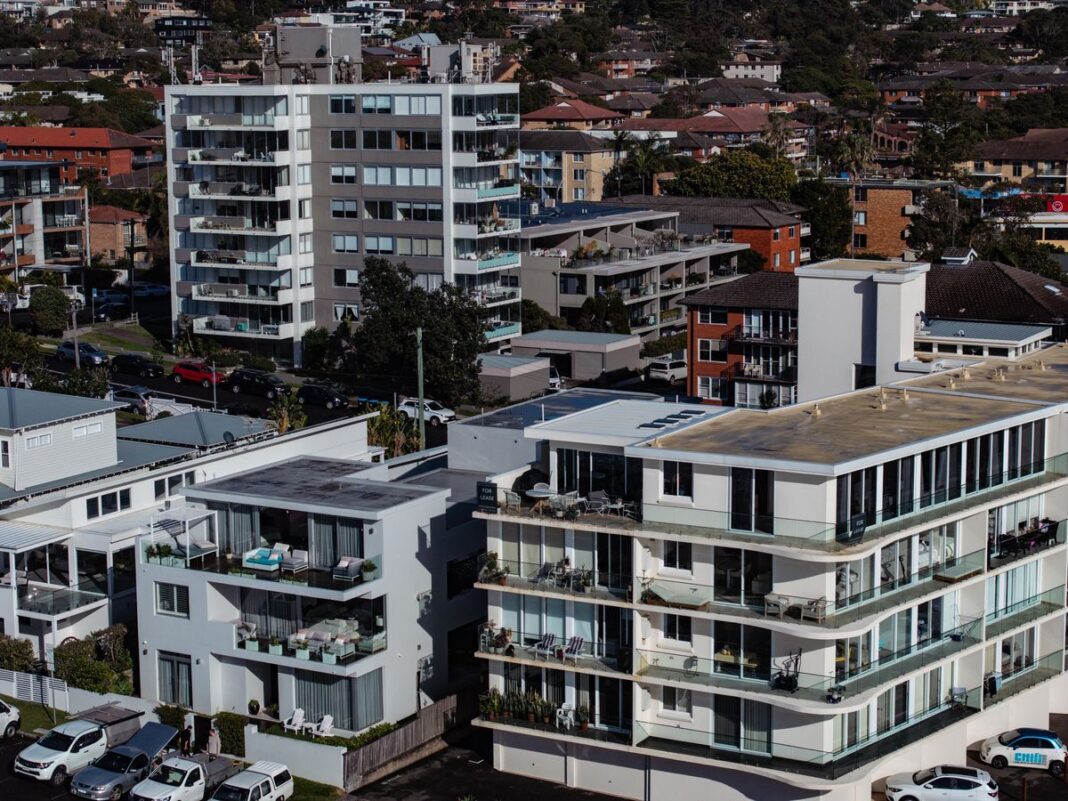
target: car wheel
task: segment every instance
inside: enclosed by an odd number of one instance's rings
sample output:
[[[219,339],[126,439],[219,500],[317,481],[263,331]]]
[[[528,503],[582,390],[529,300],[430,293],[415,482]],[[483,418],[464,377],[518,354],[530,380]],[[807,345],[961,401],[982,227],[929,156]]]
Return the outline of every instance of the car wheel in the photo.
[[[52,785],[57,787],[61,786],[66,782],[67,776],[67,772],[64,766],[61,765],[56,767],[51,776],[50,781]]]
[[[991,761],[991,766],[997,769],[1002,769],[1006,768],[1008,764],[1007,759],[1003,756],[999,755],[994,757]]]
[[[333,401],[327,400],[324,405],[327,410],[331,410],[335,407]]]
[[[235,384],[231,386],[231,390],[233,394],[239,394],[241,391],[240,385]]]
[[[207,379],[205,379],[200,382],[202,387],[206,389],[211,387],[211,381]]]
[[[174,374],[173,376],[173,380],[175,384],[181,384],[182,382],[182,377],[178,374]]]
[[[1063,779],[1065,774],[1065,762],[1058,760],[1050,763],[1049,772],[1055,777],[1059,779]]]
[[[10,722],[7,726],[4,731],[4,739],[11,739],[17,735],[18,731],[18,725],[14,722]]]
[[[438,427],[441,423],[441,419],[436,416],[432,416],[429,421],[432,427]]]
[[[113,790],[110,797],[111,801],[121,801],[124,795],[123,788],[120,786],[116,786]]]

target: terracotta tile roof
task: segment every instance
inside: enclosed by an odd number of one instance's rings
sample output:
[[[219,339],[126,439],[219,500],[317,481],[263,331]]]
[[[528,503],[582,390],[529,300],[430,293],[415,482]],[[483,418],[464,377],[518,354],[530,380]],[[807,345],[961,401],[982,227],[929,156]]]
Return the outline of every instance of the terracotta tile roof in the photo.
[[[624,130],[678,132],[687,131],[710,134],[752,134],[762,132],[767,125],[769,113],[757,108],[719,108],[712,114],[682,119],[632,118],[624,120],[620,125]],[[790,121],[790,127],[806,127],[798,123]]]
[[[688,306],[713,306],[739,308],[751,308],[793,310],[798,309],[798,277],[792,273],[760,271],[707,289],[683,299],[681,303]]]
[[[1055,281],[1036,274],[993,261],[974,261],[965,265],[932,264],[926,280],[926,311],[929,316],[968,320],[1050,324],[1068,321],[1068,288]]]
[[[147,216],[137,212],[127,210],[120,207],[108,205],[102,205],[98,206],[92,206],[89,211],[89,219],[90,223],[108,224],[115,224],[131,220],[140,221],[138,222],[147,220]]]
[[[12,147],[110,149],[130,148],[135,149],[153,148],[153,142],[109,128],[46,128],[7,126],[0,126],[0,141]]]
[[[594,105],[578,99],[561,100],[550,106],[523,115],[523,121],[566,122],[576,121],[587,122],[592,122],[623,119],[623,115],[605,108]]]

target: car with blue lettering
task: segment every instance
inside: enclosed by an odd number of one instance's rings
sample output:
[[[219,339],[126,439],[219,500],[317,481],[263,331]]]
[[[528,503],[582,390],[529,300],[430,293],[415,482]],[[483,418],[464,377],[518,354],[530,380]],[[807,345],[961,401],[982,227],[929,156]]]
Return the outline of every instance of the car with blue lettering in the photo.
[[[999,769],[1011,766],[1045,769],[1058,778],[1063,778],[1068,757],[1068,751],[1056,732],[1035,728],[1019,728],[1004,733],[984,741],[980,748],[980,757],[983,762]]]

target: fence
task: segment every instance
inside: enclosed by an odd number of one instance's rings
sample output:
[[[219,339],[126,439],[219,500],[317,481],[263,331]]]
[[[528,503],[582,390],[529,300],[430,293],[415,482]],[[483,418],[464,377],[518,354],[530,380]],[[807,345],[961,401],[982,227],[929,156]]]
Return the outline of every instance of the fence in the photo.
[[[68,713],[70,705],[68,689],[66,682],[43,675],[0,669],[0,694],[18,700],[50,706],[54,705],[58,709]]]

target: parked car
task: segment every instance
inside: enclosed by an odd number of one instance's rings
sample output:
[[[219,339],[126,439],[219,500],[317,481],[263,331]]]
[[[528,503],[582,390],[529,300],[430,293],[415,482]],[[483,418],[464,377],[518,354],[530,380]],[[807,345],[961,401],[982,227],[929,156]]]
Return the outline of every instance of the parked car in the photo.
[[[985,740],[980,747],[980,760],[998,769],[1010,766],[1048,769],[1055,777],[1064,778],[1068,754],[1064,744],[1056,732],[1035,728],[1018,728]]]
[[[654,359],[651,363],[649,369],[649,379],[660,380],[672,384],[685,381],[687,376],[687,364],[686,359],[673,356],[664,356]]]
[[[102,304],[115,303],[129,305],[130,294],[128,290],[124,289],[106,289],[104,290],[97,290],[93,298],[94,304],[98,306]]]
[[[162,365],[141,354],[133,353],[117,354],[111,358],[110,368],[112,372],[149,378],[163,377],[165,371]]]
[[[129,801],[204,801],[222,782],[238,773],[240,769],[228,759],[211,760],[203,753],[186,758],[174,757],[166,759],[148,778],[134,786],[129,793]]]
[[[940,766],[910,774],[899,774],[887,778],[885,795],[888,801],[997,801],[999,794],[998,785],[986,771],[967,767]]]
[[[426,399],[424,403],[424,420],[434,427],[456,420],[455,412],[434,400]],[[417,398],[407,398],[397,405],[398,410],[415,422],[418,418],[419,403]]]
[[[214,801],[287,801],[294,794],[294,781],[288,769],[284,764],[262,761],[258,761],[246,770],[228,779],[218,787],[212,797]]]
[[[561,375],[555,366],[550,365],[549,370],[549,381],[548,388],[552,391],[557,391],[561,390],[563,385]]]
[[[0,731],[5,739],[10,739],[17,735],[21,724],[21,714],[18,708],[5,702],[0,699]]]
[[[126,742],[140,727],[139,719],[142,713],[125,709],[116,705],[104,705],[83,712],[79,717],[59,724],[31,745],[21,751],[15,760],[14,773],[44,781],[48,781],[57,786],[63,785],[69,775],[87,766],[102,755],[108,748]]]
[[[302,404],[323,406],[327,409],[346,408],[349,402],[347,396],[339,389],[331,385],[325,384],[314,383],[301,386],[297,392],[297,399]]]
[[[103,351],[93,344],[86,342],[79,342],[77,348],[80,359],[80,363],[84,366],[99,366],[108,364],[110,358]],[[57,346],[56,355],[59,360],[75,362],[75,343],[68,339]]]
[[[276,375],[260,370],[248,368],[238,368],[231,373],[228,382],[231,390],[235,395],[244,392],[263,396],[270,400],[280,395],[288,395],[291,391],[291,387]]]
[[[148,283],[136,284],[134,288],[134,296],[138,298],[146,298],[165,297],[170,294],[170,288],[164,285]]]
[[[79,771],[72,776],[70,791],[72,795],[92,801],[120,801],[133,786],[146,778],[162,754],[171,748],[178,735],[178,730],[171,726],[151,722],[146,724],[124,744],[110,749],[88,767]]]
[[[197,383],[206,388],[214,384],[219,384],[225,380],[225,374],[201,362],[183,361],[177,363],[172,370],[172,380],[177,384],[184,382]]]
[[[147,415],[149,407],[150,399],[158,396],[155,391],[143,386],[133,386],[125,388],[112,390],[112,401],[119,403],[126,403],[131,410],[143,415]]]
[[[125,300],[121,301],[110,301],[106,303],[96,304],[92,311],[93,322],[109,322],[113,320],[124,320],[130,317],[131,313],[130,307]]]

